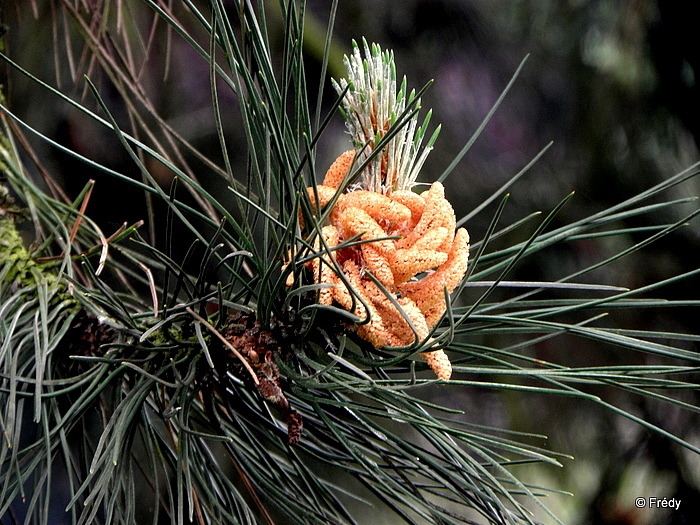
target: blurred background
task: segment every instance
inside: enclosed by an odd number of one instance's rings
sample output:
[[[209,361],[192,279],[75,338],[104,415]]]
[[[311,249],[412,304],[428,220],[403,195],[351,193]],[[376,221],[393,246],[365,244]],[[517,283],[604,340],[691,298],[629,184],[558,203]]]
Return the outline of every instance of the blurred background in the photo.
[[[355,0],[339,2],[329,76],[343,77],[342,55],[349,52],[352,39],[376,42],[395,53],[397,71],[416,89],[435,79],[423,99],[423,108],[433,108],[433,123],[442,123],[442,132],[421,178],[429,181],[440,175],[477,129],[526,55],[527,61],[509,93],[476,142],[445,184],[458,217],[465,215],[515,175],[552,140],[552,146],[513,188],[502,221],[504,225],[537,210],[548,212],[574,189],[577,195],[561,212],[553,226],[565,224],[605,209],[652,186],[699,161],[700,101],[696,80],[700,67],[693,2],[666,2],[651,0]],[[439,400],[462,409],[469,421],[549,436],[541,446],[576,457],[561,468],[524,466],[516,471],[527,481],[574,494],[551,494],[545,502],[566,524],[667,524],[700,523],[700,460],[691,453],[594,404],[559,397],[470,390],[457,399],[449,389],[450,398]],[[212,118],[208,66],[183,43],[173,39],[170,50],[157,40],[144,67],[141,80],[159,113],[199,149],[214,158],[219,154]],[[72,85],[77,73],[92,73],[91,64],[56,59],[64,46],[79,51],[78,39],[64,45],[51,28],[64,22],[54,3],[19,2],[5,8],[9,55],[26,68],[75,97],[85,97],[82,85]],[[42,132],[113,169],[139,176],[112,136],[11,71],[6,81],[10,107]],[[597,282],[636,288],[696,268],[700,245],[700,226],[697,222],[591,276]],[[60,174],[68,193],[75,195],[90,177],[99,179],[88,212],[110,230],[124,222],[141,219],[146,212],[140,195],[46,146],[36,144],[47,169]],[[555,280],[638,241],[632,236],[599,243],[571,243],[524,260],[510,279]],[[530,355],[571,366],[647,363],[646,357],[598,347],[595,342],[563,337],[526,350]],[[699,445],[698,420],[650,400],[621,392],[590,388],[614,404]],[[667,311],[611,313],[610,326],[697,332],[697,310],[676,308]],[[320,53],[329,17],[329,0],[308,0],[307,47],[310,94],[315,95],[320,68]],[[322,171],[350,143],[338,116],[322,139],[317,170]],[[634,508],[635,496],[675,497],[683,501],[677,512]],[[697,299],[700,282],[696,278],[654,293],[672,299]],[[220,89],[224,114],[231,114],[228,130],[232,143],[242,139],[234,97]],[[466,223],[473,240],[480,240],[491,219],[495,205]],[[624,225],[630,227],[676,221],[679,215],[663,213]],[[700,179],[674,190],[673,199],[700,195]],[[126,125],[128,116],[119,113],[119,97],[105,78],[102,91]],[[272,28],[285,31],[271,1],[268,17]],[[336,95],[328,85],[322,103],[329,108]],[[234,166],[246,159],[231,148]],[[687,402],[699,405],[698,397],[688,393]]]

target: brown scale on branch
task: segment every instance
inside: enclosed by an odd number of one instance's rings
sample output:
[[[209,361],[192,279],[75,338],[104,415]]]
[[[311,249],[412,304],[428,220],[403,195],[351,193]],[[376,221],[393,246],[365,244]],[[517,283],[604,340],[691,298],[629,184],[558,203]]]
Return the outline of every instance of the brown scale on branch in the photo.
[[[303,428],[302,416],[291,406],[280,384],[281,377],[279,368],[275,362],[276,355],[284,358],[290,347],[281,343],[282,336],[260,327],[258,322],[253,314],[239,314],[234,317],[230,318],[226,328],[222,333],[226,340],[233,345],[254,370],[257,380],[255,387],[259,395],[268,403],[276,408],[287,425],[288,436],[287,440],[289,445],[293,445],[297,443],[301,436]],[[253,385],[250,375],[241,370],[240,376]],[[231,355],[231,363],[236,363],[239,359]]]
[[[74,318],[63,340],[62,345],[66,356],[77,355],[95,357],[100,357],[104,355],[103,345],[115,342],[119,340],[119,331],[111,326],[101,321],[92,314],[85,310],[81,310]]]
[[[430,331],[440,320],[446,309],[444,290],[451,293],[461,281],[466,271],[469,253],[469,235],[464,228],[457,229],[454,211],[444,194],[444,188],[440,182],[435,182],[423,193],[388,188],[382,193],[364,190],[355,190],[339,195],[329,216],[330,224],[323,227],[321,233],[324,245],[330,250],[350,238],[359,238],[360,243],[332,251],[323,249],[318,238],[313,246],[320,254],[306,265],[313,271],[315,283],[331,285],[319,291],[319,303],[326,305],[337,304],[362,318],[370,317],[369,322],[356,327],[358,335],[376,347],[407,346],[427,339]],[[339,156],[329,169],[322,184],[307,190],[317,213],[335,197],[339,187],[353,164],[355,151],[347,151]],[[441,349],[420,354],[439,378],[447,381],[451,377],[452,367],[447,356]],[[349,288],[338,275],[337,268],[341,269],[350,286]],[[293,284],[293,273],[286,284]],[[382,285],[375,283],[370,274]]]

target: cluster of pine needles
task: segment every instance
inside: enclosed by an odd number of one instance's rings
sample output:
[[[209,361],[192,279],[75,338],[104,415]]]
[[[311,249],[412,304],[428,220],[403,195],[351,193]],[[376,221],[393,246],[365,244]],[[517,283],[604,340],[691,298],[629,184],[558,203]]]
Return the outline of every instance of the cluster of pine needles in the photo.
[[[417,125],[422,90],[410,93],[400,81],[381,132],[347,141],[358,153],[324,207],[317,206],[320,175],[329,167],[316,163],[324,131],[342,113],[357,130],[363,122],[348,114],[347,96],[361,94],[358,86],[338,79],[333,107],[324,110],[325,79],[334,54],[333,22],[338,1],[331,1],[318,87],[305,74],[305,2],[177,1],[60,2],[40,16],[38,4],[23,15],[50,17],[57,47],[62,41],[73,84],[69,88],[16,61],[10,49],[0,56],[8,69],[109,137],[112,147],[127,157],[129,175],[52,139],[13,109],[13,99],[2,100],[0,238],[0,523],[53,523],[57,512],[75,524],[114,523],[358,523],[367,509],[411,523],[534,523],[541,517],[558,522],[541,497],[557,491],[528,484],[513,468],[525,464],[559,465],[566,456],[539,446],[545,437],[475,424],[458,409],[429,400],[435,389],[456,399],[486,389],[528,395],[562,396],[599,405],[698,454],[698,445],[590,392],[599,385],[697,414],[698,353],[687,348],[699,338],[685,333],[627,330],[600,322],[608,310],[694,307],[698,302],[654,299],[662,287],[697,275],[697,270],[634,290],[592,282],[586,277],[688,224],[700,211],[692,199],[664,198],[699,171],[696,165],[617,205],[564,226],[552,226],[571,194],[553,209],[501,225],[509,188],[522,178],[547,148],[467,216],[455,219],[450,236],[481,214],[491,214],[487,230],[471,241],[468,264],[452,286],[433,289],[442,308],[423,332],[415,329],[416,318],[405,313],[407,292],[383,284],[368,271],[356,275],[384,292],[384,307],[414,328],[402,345],[387,346],[361,336],[372,309],[337,303],[328,287],[353,287],[334,255],[372,253],[371,244],[388,240],[350,235],[333,247],[322,231],[343,191],[355,191],[361,178],[410,157],[408,192],[425,159],[419,145],[428,132],[430,116]],[[154,49],[186,49],[208,74],[216,154],[206,154],[159,113],[143,75],[159,56]],[[67,197],[38,152],[48,149],[130,186],[144,197],[147,215],[109,230],[91,218],[89,204],[98,182],[90,181],[77,196]],[[661,209],[676,219],[634,230],[639,241],[551,283],[508,280],[517,264],[560,243],[613,239],[630,234],[625,220],[651,217]],[[535,358],[528,349],[555,339],[588,340],[624,355],[648,357],[628,364],[576,367]],[[424,183],[446,183],[516,79],[517,71],[494,108],[444,173]],[[438,380],[421,357],[437,351],[450,358],[452,375]],[[368,47],[366,57],[396,77],[392,56]],[[520,240],[507,247],[494,247],[514,233]],[[405,151],[396,149],[396,139],[410,142]],[[433,131],[426,148],[439,144]],[[283,29],[271,36],[274,19]]]

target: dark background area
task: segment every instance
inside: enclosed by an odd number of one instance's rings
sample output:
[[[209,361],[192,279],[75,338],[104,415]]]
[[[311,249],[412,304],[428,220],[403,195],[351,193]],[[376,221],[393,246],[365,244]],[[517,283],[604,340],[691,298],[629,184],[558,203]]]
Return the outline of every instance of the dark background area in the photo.
[[[351,40],[367,39],[395,52],[397,70],[417,89],[433,78],[434,84],[423,97],[423,107],[434,109],[433,122],[442,124],[443,130],[421,178],[428,181],[438,176],[457,154],[487,114],[525,56],[530,55],[513,88],[476,143],[446,182],[448,196],[459,217],[465,215],[524,167],[551,140],[554,144],[512,191],[502,222],[508,223],[536,210],[549,211],[573,189],[578,193],[558,217],[554,227],[598,212],[662,181],[697,161],[700,136],[700,101],[695,76],[700,73],[700,48],[697,44],[693,2],[573,0],[559,2],[528,0],[359,0],[340,3],[335,24],[335,52],[349,53]],[[562,468],[520,467],[524,479],[576,495],[551,495],[545,502],[568,524],[629,524],[700,523],[700,461],[695,455],[599,407],[565,398],[470,391],[462,397],[440,400],[463,409],[470,421],[548,435],[547,447],[576,457]],[[176,44],[167,81],[156,58],[144,75],[160,112],[197,146],[216,154],[216,135],[205,110],[211,105],[207,65]],[[113,140],[21,78],[12,76],[9,83],[10,105],[25,119],[59,141],[126,174],[135,170]],[[698,221],[593,276],[600,282],[634,288],[696,268],[700,244]],[[56,72],[51,46],[51,10],[42,11],[36,19],[28,5],[12,10],[9,21],[9,54],[28,69],[80,97],[82,88],[69,88],[65,72]],[[607,246],[576,242],[527,260],[511,278],[552,281],[638,240],[631,237]],[[141,198],[101,174],[88,212],[109,229],[144,215]],[[631,360],[629,354],[619,355],[592,342],[563,338],[531,349],[532,355],[565,364],[607,365]],[[697,444],[697,421],[647,399],[627,397],[621,392],[604,392],[612,402]],[[668,329],[697,333],[697,311],[672,311],[617,314],[613,322],[627,328]],[[76,194],[95,173],[41,145],[48,168],[61,173],[69,192]],[[339,117],[324,136],[318,164],[325,167],[350,144]],[[634,508],[636,496],[677,497],[683,501],[679,512],[650,512]],[[327,22],[329,1],[309,0],[309,39],[322,39]],[[700,285],[697,279],[663,290],[666,298],[696,298]],[[482,237],[491,217],[486,211],[465,225],[474,240]],[[673,199],[700,195],[700,180],[674,190]],[[321,69],[310,45],[307,66],[311,80]],[[235,102],[222,93],[224,110],[236,112]],[[663,212],[651,218],[658,223],[679,219]],[[232,116],[231,140],[243,139]],[[344,73],[332,60],[330,74],[336,78]],[[329,106],[335,95],[329,85],[324,102]],[[647,225],[647,217],[624,226]]]

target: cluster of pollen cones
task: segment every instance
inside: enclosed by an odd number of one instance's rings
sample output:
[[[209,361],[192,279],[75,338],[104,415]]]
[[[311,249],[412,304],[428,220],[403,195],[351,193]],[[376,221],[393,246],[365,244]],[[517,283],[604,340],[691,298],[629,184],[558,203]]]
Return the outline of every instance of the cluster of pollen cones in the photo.
[[[427,339],[432,328],[438,323],[446,309],[445,292],[451,293],[466,273],[469,251],[469,235],[464,228],[456,229],[455,211],[445,198],[443,184],[436,182],[421,195],[409,190],[387,190],[385,194],[360,189],[339,195],[329,216],[329,224],[322,228],[322,240],[316,240],[316,249],[323,254],[308,263],[317,283],[331,285],[320,290],[320,304],[336,304],[361,318],[369,317],[369,321],[357,326],[357,334],[377,348],[407,346]],[[328,170],[322,184],[308,190],[313,206],[318,210],[332,200],[353,163],[355,152],[351,150],[340,155]],[[439,379],[447,380],[451,377],[452,367],[447,355],[441,350],[420,353]],[[355,239],[349,246],[336,248],[342,241]]]

